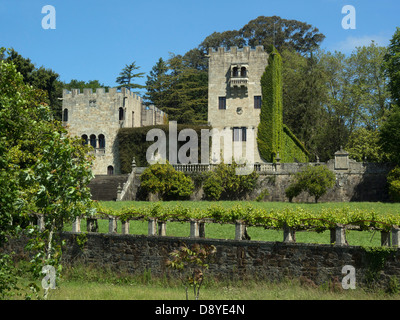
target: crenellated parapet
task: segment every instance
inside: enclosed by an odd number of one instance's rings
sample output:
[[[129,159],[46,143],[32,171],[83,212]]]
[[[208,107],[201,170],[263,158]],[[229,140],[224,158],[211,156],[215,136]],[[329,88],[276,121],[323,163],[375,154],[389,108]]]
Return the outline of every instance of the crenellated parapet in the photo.
[[[130,91],[129,89],[123,87],[121,88],[109,88],[107,92],[105,88],[98,88],[94,90],[90,88],[84,88],[82,92],[80,89],[73,89],[70,91],[66,89],[63,89],[63,99],[75,99],[81,97],[105,98],[112,97],[110,98],[119,97],[130,97],[142,103],[142,98],[136,94]]]
[[[209,55],[223,54],[227,53],[232,54],[237,54],[256,53],[260,53],[265,52],[264,47],[265,46],[260,45],[259,46],[253,47],[247,46],[240,48],[235,46],[227,48],[228,47],[209,48]]]

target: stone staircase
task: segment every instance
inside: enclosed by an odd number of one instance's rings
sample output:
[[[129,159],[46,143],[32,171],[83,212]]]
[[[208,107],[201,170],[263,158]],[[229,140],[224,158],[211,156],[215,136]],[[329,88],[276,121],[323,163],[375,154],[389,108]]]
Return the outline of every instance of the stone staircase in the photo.
[[[94,179],[90,182],[89,187],[91,191],[92,195],[92,200],[105,201],[115,201],[117,197],[117,190],[119,183],[122,187],[127,180],[129,175],[96,175]]]

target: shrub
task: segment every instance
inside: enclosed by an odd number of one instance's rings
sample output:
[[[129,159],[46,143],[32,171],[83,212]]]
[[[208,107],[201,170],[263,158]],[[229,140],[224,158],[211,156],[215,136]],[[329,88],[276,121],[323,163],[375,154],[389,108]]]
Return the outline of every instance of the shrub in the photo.
[[[389,194],[393,202],[400,202],[400,167],[397,167],[390,171],[387,177],[387,181],[389,185]]]
[[[215,200],[224,199],[229,200],[240,199],[255,188],[258,176],[255,171],[248,175],[240,175],[236,174],[236,169],[240,166],[234,162],[230,165],[221,163],[216,167],[214,171],[208,172],[203,186],[206,199]]]
[[[144,192],[158,194],[162,200],[182,200],[190,197],[194,189],[194,185],[191,179],[182,173],[175,170],[172,165],[168,162],[164,164],[157,163],[146,168],[141,176],[141,187]]]
[[[295,178],[291,185],[285,190],[286,195],[292,202],[292,198],[298,196],[302,191],[306,191],[311,196],[315,197],[315,202],[317,203],[319,198],[325,194],[328,190],[328,189],[333,187],[335,183],[335,174],[331,171],[325,166],[307,166],[305,169],[295,174]]]

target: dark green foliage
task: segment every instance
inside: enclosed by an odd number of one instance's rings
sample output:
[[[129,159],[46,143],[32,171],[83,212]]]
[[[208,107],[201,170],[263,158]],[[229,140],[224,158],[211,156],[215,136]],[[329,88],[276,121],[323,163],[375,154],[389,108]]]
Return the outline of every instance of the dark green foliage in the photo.
[[[326,167],[327,166],[308,166],[301,171],[295,174],[293,182],[289,186],[285,191],[286,195],[290,201],[297,196],[303,191],[307,192],[311,196],[315,197],[315,202],[317,203],[319,198],[325,194],[328,190],[328,189],[333,187],[336,179],[335,174]]]
[[[387,53],[384,58],[385,62],[385,67],[386,73],[390,80],[388,85],[394,102],[400,105],[400,45],[400,28],[397,27],[396,31],[391,40]]]
[[[278,154],[282,162],[290,162],[297,161],[304,162],[308,161],[309,154],[303,145],[294,135],[289,128],[283,125],[283,110],[282,87],[282,60],[280,54],[274,49],[269,58],[267,67],[261,79],[262,95],[262,103],[260,117],[260,122],[258,129],[257,141],[261,157],[268,162],[276,162]]]
[[[256,187],[258,175],[255,171],[248,175],[240,175],[236,174],[236,169],[240,166],[234,162],[230,165],[223,163],[218,164],[214,171],[206,172],[206,178],[203,184],[203,188],[206,199],[215,200],[230,200],[241,199],[243,198]]]
[[[169,158],[168,150],[169,132],[169,125],[156,125],[158,126],[153,126],[134,128],[126,128],[120,129],[117,135],[118,147],[121,166],[121,173],[131,173],[131,167],[132,159],[135,157],[136,165],[140,167],[147,167],[149,164],[146,159],[146,150],[156,142],[151,141],[147,142],[146,139],[147,132],[154,128],[161,129],[166,134],[167,146],[167,158]],[[200,143],[201,131],[203,129],[211,130],[209,126],[197,125],[182,125],[178,124],[177,127],[178,135],[181,130],[186,129],[191,129],[195,130],[199,138],[198,145],[198,159],[200,164],[201,154],[201,147]],[[178,148],[187,142],[178,141]]]
[[[380,129],[380,141],[383,151],[389,156],[389,160],[396,164],[400,164],[400,143],[399,145],[400,137],[400,107],[394,105],[388,116],[386,120],[382,125]]]
[[[389,186],[389,194],[393,202],[400,202],[400,167],[397,167],[390,171],[387,177],[387,181]]]
[[[191,179],[182,173],[175,170],[172,165],[167,162],[166,164],[154,164],[147,168],[145,170],[140,177],[141,181],[141,188],[148,193],[158,194],[162,200],[183,200],[189,198],[194,189],[194,185]]]

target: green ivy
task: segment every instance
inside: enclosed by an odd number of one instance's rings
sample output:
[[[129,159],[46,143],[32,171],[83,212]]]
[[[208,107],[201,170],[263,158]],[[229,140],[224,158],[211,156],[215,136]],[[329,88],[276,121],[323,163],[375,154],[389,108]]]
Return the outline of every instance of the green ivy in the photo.
[[[267,66],[264,73],[261,78],[262,98],[262,103],[260,115],[260,123],[258,127],[257,142],[260,155],[266,162],[276,162],[278,154],[282,162],[293,162],[296,160],[302,162],[307,162],[309,158],[309,154],[303,145],[295,136],[288,127],[283,124],[283,110],[282,87],[282,58],[275,47],[269,57]]]

